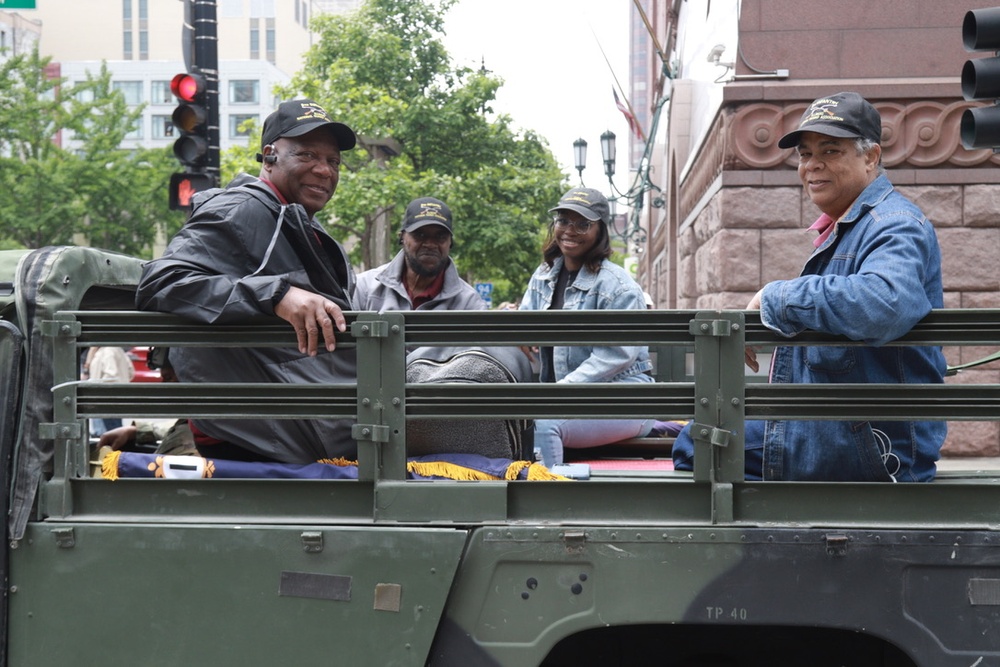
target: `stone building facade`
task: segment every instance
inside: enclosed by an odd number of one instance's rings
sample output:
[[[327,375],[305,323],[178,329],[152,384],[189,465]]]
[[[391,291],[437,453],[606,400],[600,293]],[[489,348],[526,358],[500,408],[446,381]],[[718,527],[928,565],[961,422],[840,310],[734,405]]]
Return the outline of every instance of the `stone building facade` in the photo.
[[[725,84],[721,104],[704,139],[694,144],[686,134],[685,116],[698,106],[699,85],[679,79],[673,84],[667,146],[654,170],[667,199],[662,211],[652,210],[645,222],[649,240],[639,275],[660,308],[741,309],[765,282],[797,276],[812,249],[814,233],[806,229],[820,214],[804,193],[797,174],[795,151],[776,148],[779,136],[796,127],[802,111],[815,98],[844,90],[858,91],[878,107],[883,119],[883,162],[894,185],[923,209],[935,226],[942,250],[946,308],[1000,308],[1000,158],[991,150],[965,150],[959,140],[959,118],[971,104],[961,98],[960,73],[968,54],[962,48],[961,23],[967,9],[993,5],[949,0],[909,0],[892,3],[894,11],[873,11],[883,4],[854,0],[826,3],[785,0],[743,0],[739,19],[740,61],[735,64],[734,78]],[[1000,456],[1000,423],[952,422],[945,453],[954,456]],[[970,383],[1000,383],[1000,362],[961,373],[948,381]],[[963,363],[994,352],[992,347],[946,349],[948,364]],[[757,78],[745,62],[790,70],[786,78]]]

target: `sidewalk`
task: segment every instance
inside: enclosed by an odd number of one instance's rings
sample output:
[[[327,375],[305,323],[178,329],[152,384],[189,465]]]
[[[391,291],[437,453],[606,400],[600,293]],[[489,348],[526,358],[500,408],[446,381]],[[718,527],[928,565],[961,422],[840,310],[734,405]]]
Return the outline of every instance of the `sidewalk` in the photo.
[[[947,457],[940,460],[937,465],[939,470],[959,470],[963,471],[976,470],[1000,470],[1000,457]]]

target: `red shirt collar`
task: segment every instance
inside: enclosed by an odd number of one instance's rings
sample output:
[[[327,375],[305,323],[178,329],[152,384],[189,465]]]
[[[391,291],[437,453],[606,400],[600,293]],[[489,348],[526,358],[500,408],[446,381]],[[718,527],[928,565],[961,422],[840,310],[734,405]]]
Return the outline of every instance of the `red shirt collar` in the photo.
[[[418,294],[412,292],[406,280],[406,268],[404,265],[403,274],[403,282],[406,287],[408,297],[414,309],[436,297],[440,294],[443,288],[445,277],[445,271],[441,271],[430,285],[422,292]]]
[[[268,186],[275,194],[279,200],[283,205],[287,205],[289,203],[283,195],[278,189],[272,182],[265,178],[261,177],[260,180]]]

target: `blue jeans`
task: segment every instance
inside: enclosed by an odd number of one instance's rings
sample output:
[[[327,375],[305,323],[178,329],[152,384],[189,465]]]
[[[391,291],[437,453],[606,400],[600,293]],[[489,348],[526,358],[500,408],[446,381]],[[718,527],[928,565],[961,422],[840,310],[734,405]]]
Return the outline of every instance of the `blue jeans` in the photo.
[[[546,467],[563,464],[563,448],[585,448],[603,445],[634,437],[644,437],[649,434],[655,423],[655,419],[610,419],[598,420],[576,419],[535,419],[534,432],[534,447]]]
[[[122,418],[92,418],[90,425],[90,435],[93,437],[98,437],[102,435],[106,432],[122,426]]]

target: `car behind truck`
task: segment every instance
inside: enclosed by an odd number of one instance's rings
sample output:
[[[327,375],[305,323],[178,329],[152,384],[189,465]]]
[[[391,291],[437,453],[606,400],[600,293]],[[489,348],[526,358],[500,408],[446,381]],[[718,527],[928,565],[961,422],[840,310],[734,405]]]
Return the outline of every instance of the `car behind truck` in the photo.
[[[78,381],[79,354],[89,345],[293,346],[294,334],[279,319],[210,327],[163,314],[132,311],[140,260],[85,247],[0,252],[0,441],[7,521],[4,569],[2,666],[74,665],[769,665],[932,667],[1000,665],[1000,477],[989,471],[947,471],[931,484],[743,482],[743,419],[911,418],[979,421],[1000,419],[998,385],[787,386],[748,382],[743,370],[743,346],[778,343],[753,314],[744,311],[352,313],[337,346],[356,346],[360,369],[357,385],[105,384]],[[406,419],[528,418],[551,417],[649,417],[694,420],[695,472],[596,470],[588,481],[420,481],[407,478]],[[221,418],[250,415],[276,418],[342,416],[357,419],[357,480],[95,477],[86,419],[105,416]],[[653,384],[546,384],[418,385],[405,383],[404,350],[413,345],[579,344],[595,342],[649,344],[664,360],[674,351],[693,350],[693,374]],[[1000,345],[1000,311],[933,311],[901,344]],[[846,344],[830,337],[807,332],[791,344]]]

